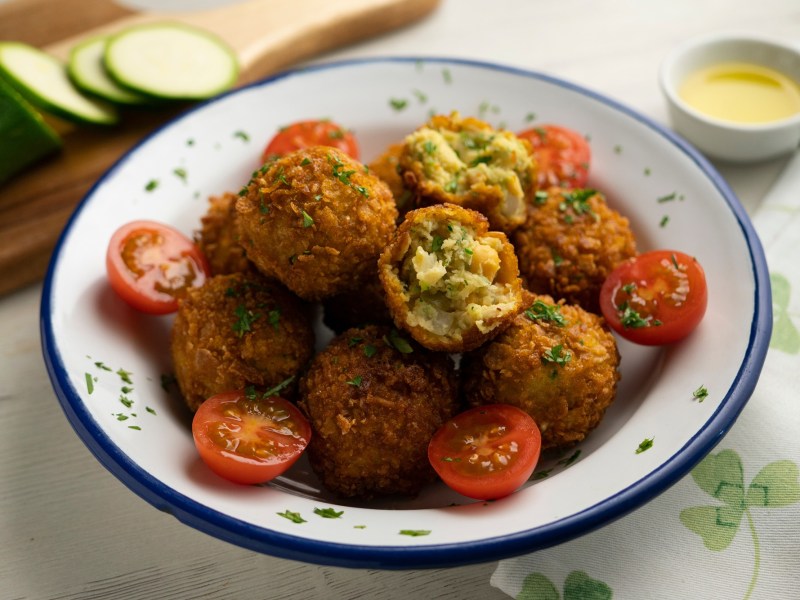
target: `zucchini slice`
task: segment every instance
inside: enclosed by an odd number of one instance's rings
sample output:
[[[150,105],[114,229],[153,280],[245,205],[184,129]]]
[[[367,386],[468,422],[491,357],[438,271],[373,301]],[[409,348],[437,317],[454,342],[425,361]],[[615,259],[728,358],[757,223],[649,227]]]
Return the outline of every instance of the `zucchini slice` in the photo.
[[[107,44],[104,59],[105,66],[112,79],[122,86],[139,93],[158,98],[182,100],[198,100],[213,96],[231,87],[238,77],[238,62],[235,55],[225,42],[206,31],[174,22],[158,22],[128,28],[110,37]]]
[[[73,122],[93,124],[108,125],[116,123],[118,118],[113,107],[99,101],[87,97],[80,93],[70,80],[65,67],[59,60],[43,51],[22,42],[0,42],[0,74],[25,98],[41,110]]]
[[[59,136],[43,120],[41,115],[0,76],[0,184],[9,179],[12,175],[49,154],[58,151],[62,144]]]
[[[111,102],[123,105],[139,105],[151,102],[148,98],[123,88],[108,76],[103,63],[103,59],[107,42],[107,36],[96,36],[82,42],[71,49],[67,68],[69,76],[75,85],[83,91]]]

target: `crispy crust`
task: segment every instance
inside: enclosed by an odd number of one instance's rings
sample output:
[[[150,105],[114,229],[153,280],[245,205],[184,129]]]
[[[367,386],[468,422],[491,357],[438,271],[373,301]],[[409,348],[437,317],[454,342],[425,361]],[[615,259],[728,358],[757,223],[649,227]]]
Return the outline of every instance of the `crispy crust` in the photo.
[[[171,349],[176,378],[189,410],[195,411],[204,400],[218,393],[239,389],[249,385],[266,388],[273,386],[298,373],[312,357],[314,348],[314,334],[306,305],[280,285],[255,273],[212,276],[202,287],[190,289],[179,307],[171,332]],[[247,314],[248,325],[238,335],[236,327],[243,324],[242,314]]]
[[[558,305],[567,325],[560,326],[551,321],[533,320],[524,314],[519,315],[511,326],[490,343],[462,357],[461,369],[465,376],[463,384],[466,402],[472,406],[496,403],[512,404],[528,412],[536,421],[542,433],[543,449],[566,447],[580,441],[599,424],[606,410],[615,398],[619,375],[618,367],[620,359],[615,340],[600,317],[575,306],[562,303]],[[556,357],[570,354],[570,359],[561,364],[546,357],[547,352],[560,345]],[[538,300],[553,306],[554,300],[548,296],[539,296]]]
[[[422,486],[436,478],[427,458],[427,446],[435,430],[456,412],[458,397],[457,381],[453,364],[447,355],[431,353],[409,341],[412,353],[402,353],[386,342],[392,331],[388,325],[349,329],[333,340],[328,347],[315,357],[300,384],[300,406],[311,422],[313,433],[308,452],[310,464],[326,487],[341,496],[367,498],[378,495],[417,493]]]
[[[247,258],[244,249],[239,242],[239,234],[236,224],[236,217],[235,204],[238,196],[232,192],[227,192],[220,196],[213,196],[209,198],[209,207],[206,213],[201,219],[201,229],[195,233],[195,242],[206,257],[213,275],[226,274],[241,272],[251,272],[255,270],[254,266]]]
[[[603,195],[599,193],[592,194],[584,204],[565,202],[565,194],[583,193],[582,190],[570,190],[554,187],[548,190],[546,196],[539,196],[529,210],[526,223],[511,236],[519,261],[520,273],[526,285],[532,292],[546,294],[575,303],[592,312],[599,313],[599,292],[605,279],[617,265],[636,254],[636,243],[627,219],[608,206]]]
[[[236,203],[242,242],[248,257],[264,275],[276,278],[299,296],[308,300],[318,300],[356,288],[374,272],[375,261],[394,231],[397,212],[389,187],[359,163],[333,148],[319,146],[297,151],[275,161],[257,172]]]
[[[455,112],[448,116],[437,115],[407,138],[398,162],[405,186],[414,193],[416,206],[426,206],[442,203],[451,203],[481,212],[489,219],[492,229],[509,233],[525,222],[525,207],[532,196],[536,179],[536,166],[529,141],[516,137],[512,132],[494,129],[490,124],[472,117],[462,118]],[[491,169],[485,165],[461,163],[457,171],[459,177],[469,170],[468,182],[454,190],[448,190],[448,183],[431,175],[431,165],[443,162],[434,153],[421,150],[419,142],[420,134],[434,132],[452,134],[457,139],[467,136],[502,140],[506,146],[505,160],[514,163],[512,180],[504,183],[493,181],[489,173]],[[486,156],[496,161],[501,154],[487,150],[485,154],[474,159],[478,163]],[[510,188],[518,188],[519,198],[511,202]],[[440,137],[436,138],[440,141],[427,148],[433,148],[445,141]],[[464,157],[456,150],[456,164]]]
[[[480,213],[450,204],[443,204],[410,211],[378,261],[379,276],[384,289],[388,308],[396,325],[409,332],[414,339],[428,349],[449,352],[461,352],[473,349],[501,332],[522,308],[523,291],[513,248],[503,233],[488,231],[488,220]],[[455,300],[437,314],[452,314],[455,327],[448,327],[443,332],[435,325],[428,326],[419,315],[421,310],[440,301],[446,304],[451,301],[443,293],[421,291],[417,280],[409,280],[408,264],[414,260],[410,253],[416,245],[420,247],[427,243],[416,244],[420,231],[439,232],[446,237],[453,227],[470,229],[474,232],[473,239],[484,245],[495,247],[499,265],[489,284],[483,288],[491,291],[479,298],[471,295],[464,300],[471,306],[487,300],[481,305],[480,319],[472,319],[465,308],[461,308]],[[459,327],[462,317],[468,320]],[[496,296],[499,302],[490,304]]]

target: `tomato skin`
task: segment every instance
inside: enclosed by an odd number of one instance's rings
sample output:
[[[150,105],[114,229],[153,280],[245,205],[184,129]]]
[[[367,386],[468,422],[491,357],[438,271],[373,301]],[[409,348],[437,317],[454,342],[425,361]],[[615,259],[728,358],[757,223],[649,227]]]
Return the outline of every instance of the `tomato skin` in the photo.
[[[457,415],[438,429],[429,443],[428,458],[435,471],[447,485],[457,492],[467,497],[484,500],[502,498],[514,492],[529,479],[538,461],[541,448],[541,433],[533,418],[527,413],[515,406],[504,404],[496,404],[475,407]],[[486,460],[485,456],[491,456],[492,460]],[[485,460],[474,460],[480,456]],[[508,446],[516,446],[512,451]]]
[[[354,135],[334,122],[326,120],[307,120],[294,123],[280,130],[267,145],[262,155],[262,163],[287,154],[296,150],[318,145],[334,147],[347,154],[352,158],[359,160],[359,148]]]
[[[658,250],[642,254],[620,264],[608,277],[601,288],[600,305],[604,318],[617,333],[632,342],[644,345],[663,345],[678,342],[690,334],[702,320],[707,307],[707,286],[704,271],[696,259],[678,251]]]
[[[118,295],[135,309],[152,314],[167,314],[177,310],[179,299],[183,297],[188,288],[201,286],[211,274],[205,257],[196,245],[180,231],[162,223],[140,220],[125,224],[112,234],[106,253],[106,267],[109,283]]]
[[[577,132],[566,127],[555,125],[546,124],[522,131],[517,136],[530,142],[538,165],[537,180],[537,189],[546,189],[552,186],[558,186],[574,189],[586,187],[588,178],[591,155],[590,146],[584,137]]]
[[[243,389],[215,395],[201,404],[194,416],[192,424],[192,433],[196,447],[202,459],[211,470],[224,479],[241,484],[254,484],[267,482],[282,474],[300,457],[311,439],[311,426],[299,409],[287,400],[276,396],[265,398],[255,395],[249,396]]]

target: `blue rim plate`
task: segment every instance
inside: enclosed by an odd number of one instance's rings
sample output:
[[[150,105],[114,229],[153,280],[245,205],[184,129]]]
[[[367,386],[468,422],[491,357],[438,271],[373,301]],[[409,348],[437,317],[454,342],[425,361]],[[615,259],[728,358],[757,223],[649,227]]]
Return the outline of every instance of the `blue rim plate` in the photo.
[[[403,568],[442,567],[494,560],[558,544],[606,524],[645,503],[681,478],[718,443],[742,411],[756,384],[765,357],[772,325],[769,279],[762,247],[742,206],[712,166],[688,144],[658,124],[609,98],[547,75],[484,62],[423,57],[354,60],[286,72],[200,104],[147,137],[102,176],[72,215],[55,249],[44,287],[40,313],[44,358],[56,395],[71,425],[100,462],[136,494],[194,528],[254,551],[316,563],[355,567]],[[272,485],[249,487],[231,485],[208,473],[194,452],[186,409],[161,386],[162,375],[170,373],[168,342],[170,318],[138,315],[118,301],[105,283],[104,252],[111,232],[127,221],[144,218],[167,222],[190,234],[197,229],[209,196],[239,189],[258,165],[259,152],[278,127],[296,120],[329,117],[355,131],[367,162],[436,113],[455,110],[516,131],[548,122],[565,125],[587,135],[593,151],[591,185],[607,194],[610,204],[630,218],[641,249],[672,248],[696,256],[707,271],[710,307],[700,327],[683,343],[666,349],[641,348],[620,341],[622,381],[617,399],[598,428],[576,448],[544,460],[530,484],[507,499],[490,503],[469,501],[433,484],[417,498],[346,504],[323,491],[303,461]],[[342,512],[338,519],[324,519],[313,510],[327,506]],[[702,404],[691,397],[701,384],[710,391]],[[653,438],[653,448],[641,454],[634,452],[642,440]],[[292,512],[302,516],[302,523],[287,518]],[[322,345],[329,334],[320,330]]]

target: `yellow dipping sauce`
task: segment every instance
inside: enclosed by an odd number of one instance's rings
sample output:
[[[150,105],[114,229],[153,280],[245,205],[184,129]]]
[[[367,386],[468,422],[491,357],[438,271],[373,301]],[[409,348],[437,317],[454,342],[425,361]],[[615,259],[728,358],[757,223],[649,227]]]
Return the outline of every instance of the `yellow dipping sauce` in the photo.
[[[685,80],[678,93],[685,102],[704,114],[716,118],[741,123],[762,123],[784,119],[800,113],[800,87],[796,82],[785,75],[773,69],[754,64],[742,62],[727,62],[716,64],[693,73]]]

